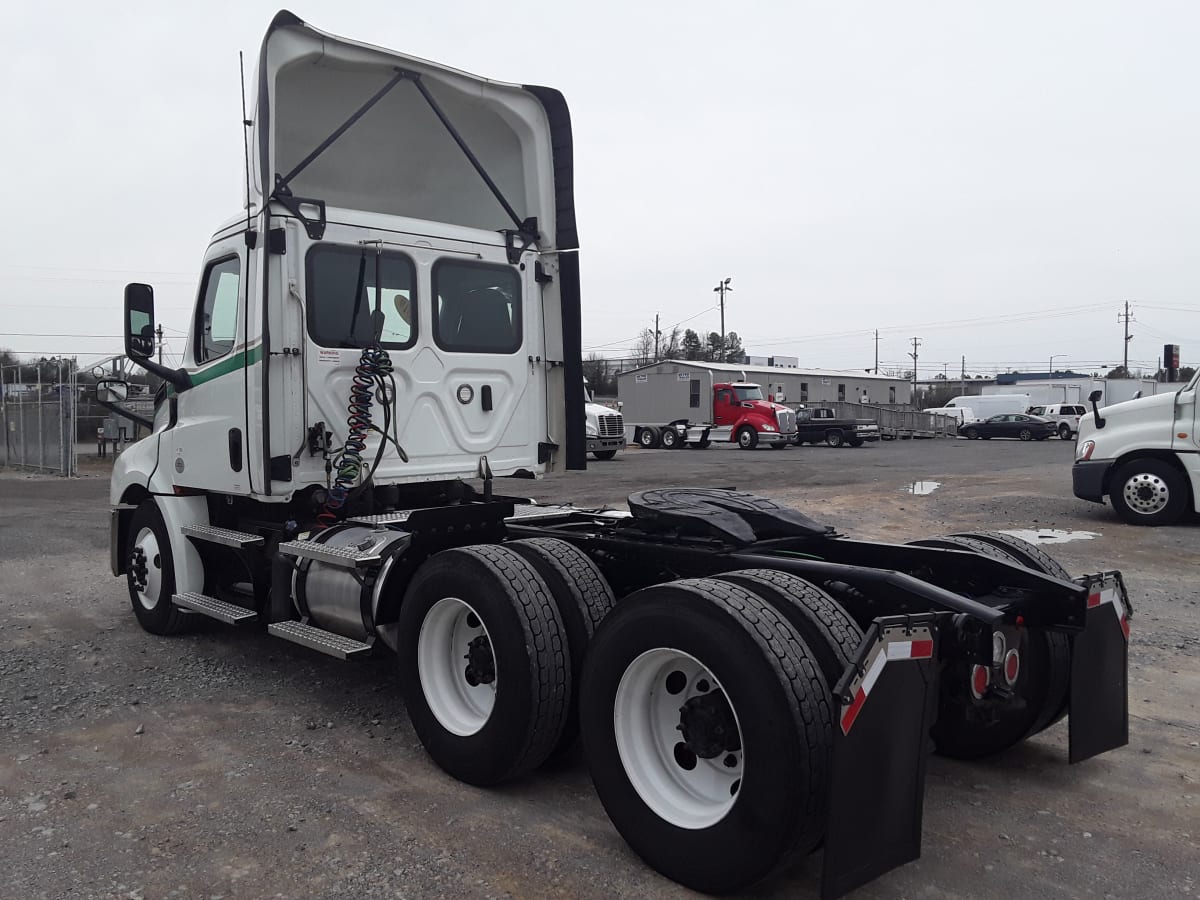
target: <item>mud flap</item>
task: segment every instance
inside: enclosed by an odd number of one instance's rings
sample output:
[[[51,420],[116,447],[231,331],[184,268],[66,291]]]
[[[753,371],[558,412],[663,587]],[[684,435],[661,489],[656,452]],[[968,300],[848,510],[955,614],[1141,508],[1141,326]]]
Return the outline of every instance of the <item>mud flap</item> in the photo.
[[[856,658],[834,689],[835,715],[831,777],[821,890],[822,898],[837,898],[891,869],[919,857],[926,763],[931,747],[929,733],[936,715],[938,691],[937,621],[941,613],[906,616],[880,617],[867,631]]]
[[[1069,717],[1069,762],[1074,764],[1128,743],[1128,639],[1131,610],[1126,590],[1119,572],[1108,572],[1078,580],[1088,589],[1085,628],[1073,639]]]

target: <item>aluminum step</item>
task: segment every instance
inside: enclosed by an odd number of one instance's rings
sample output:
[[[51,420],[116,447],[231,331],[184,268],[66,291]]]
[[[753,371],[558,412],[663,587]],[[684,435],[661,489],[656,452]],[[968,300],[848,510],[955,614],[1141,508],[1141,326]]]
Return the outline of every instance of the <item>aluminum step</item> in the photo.
[[[376,553],[340,547],[331,547],[311,540],[298,540],[279,544],[278,553],[304,559],[309,559],[331,565],[347,568],[361,568],[379,564],[382,558]]]
[[[252,610],[195,592],[186,592],[173,595],[172,600],[174,604],[182,609],[199,613],[230,625],[253,621],[257,618],[257,613]]]
[[[202,524],[183,525],[181,531],[185,536],[238,549],[263,546],[264,540],[263,536]]]
[[[345,520],[349,523],[370,526],[382,526],[406,523],[411,514],[411,510],[401,510],[386,513],[351,517]]]
[[[343,660],[350,659],[368,653],[371,649],[371,645],[296,621],[289,621],[269,624],[267,629],[269,634]]]

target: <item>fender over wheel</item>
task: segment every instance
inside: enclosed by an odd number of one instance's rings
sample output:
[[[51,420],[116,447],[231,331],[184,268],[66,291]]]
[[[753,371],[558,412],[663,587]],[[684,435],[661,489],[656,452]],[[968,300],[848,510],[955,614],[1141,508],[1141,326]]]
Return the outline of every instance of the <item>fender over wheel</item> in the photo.
[[[171,601],[176,589],[171,545],[164,519],[154,500],[148,499],[140,504],[131,517],[128,544],[130,554],[126,574],[128,588],[134,613],[143,629],[155,635],[171,635],[183,631],[188,624],[186,615]]]
[[[832,728],[830,693],[802,638],[768,603],[737,585],[712,579],[692,579],[642,589],[620,604],[599,627],[586,663],[580,700],[583,743],[595,788],[613,824],[634,850],[657,871],[695,890],[717,893],[741,890],[814,849],[823,834]]]
[[[478,545],[442,551],[429,559],[414,575],[400,607],[397,650],[401,691],[415,731],[433,760],[450,775],[474,785],[492,785],[520,775],[540,765],[556,747],[567,719],[571,690],[571,669],[565,627],[544,579],[519,554],[498,545]]]

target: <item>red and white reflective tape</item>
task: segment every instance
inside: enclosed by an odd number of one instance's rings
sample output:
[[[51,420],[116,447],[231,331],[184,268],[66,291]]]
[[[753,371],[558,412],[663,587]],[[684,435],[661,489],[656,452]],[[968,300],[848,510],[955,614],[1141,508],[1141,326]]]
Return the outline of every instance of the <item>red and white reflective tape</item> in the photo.
[[[1087,609],[1096,608],[1104,604],[1111,603],[1118,618],[1126,640],[1128,640],[1130,633],[1128,610],[1121,596],[1120,590],[1115,583],[1096,583],[1091,586],[1087,600]]]
[[[922,626],[909,630],[898,625],[885,630],[872,649],[863,669],[863,674],[855,678],[850,685],[850,692],[853,698],[852,702],[842,710],[840,724],[844,734],[848,734],[872,689],[889,661],[895,661],[927,659],[933,657],[934,643],[932,633],[928,627]]]

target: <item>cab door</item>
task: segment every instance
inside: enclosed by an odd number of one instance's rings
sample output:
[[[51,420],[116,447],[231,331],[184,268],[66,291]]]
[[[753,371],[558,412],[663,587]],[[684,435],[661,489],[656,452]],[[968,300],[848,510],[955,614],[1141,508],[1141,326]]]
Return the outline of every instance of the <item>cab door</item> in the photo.
[[[175,424],[162,433],[160,465],[168,469],[175,485],[231,494],[247,494],[250,489],[246,433],[246,369],[248,353],[245,338],[246,246],[241,232],[211,244],[205,261],[182,366],[188,373],[193,384],[168,402],[176,403]]]
[[[731,388],[722,388],[715,391],[713,402],[713,423],[718,426],[731,426],[736,421],[737,413],[734,404],[734,394]]]

